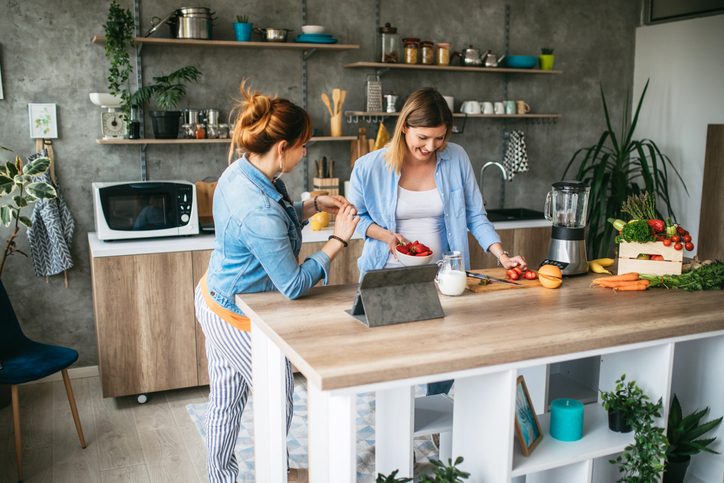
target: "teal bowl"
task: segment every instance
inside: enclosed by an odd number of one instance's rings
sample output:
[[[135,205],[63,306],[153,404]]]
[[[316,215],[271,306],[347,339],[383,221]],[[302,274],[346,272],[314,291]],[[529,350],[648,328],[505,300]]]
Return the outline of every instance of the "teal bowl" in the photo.
[[[509,68],[526,69],[530,69],[536,67],[538,62],[537,57],[533,56],[507,56],[504,58],[505,66]]]

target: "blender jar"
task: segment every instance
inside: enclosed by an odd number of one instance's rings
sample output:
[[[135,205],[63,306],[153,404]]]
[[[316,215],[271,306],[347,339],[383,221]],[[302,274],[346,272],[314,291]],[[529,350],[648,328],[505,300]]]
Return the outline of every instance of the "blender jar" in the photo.
[[[581,228],[585,227],[588,201],[590,191],[590,187],[585,183],[576,181],[561,181],[553,184],[551,190],[547,195],[544,212],[547,220],[552,222],[554,226],[558,227],[573,228]]]

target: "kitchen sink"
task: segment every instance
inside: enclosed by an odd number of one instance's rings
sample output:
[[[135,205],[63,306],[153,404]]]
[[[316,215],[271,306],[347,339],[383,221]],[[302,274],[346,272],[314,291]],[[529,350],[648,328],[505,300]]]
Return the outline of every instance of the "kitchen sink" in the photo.
[[[487,210],[487,216],[490,222],[512,221],[535,220],[544,219],[544,213],[540,211],[537,211],[524,208],[511,208],[507,209],[497,209]]]

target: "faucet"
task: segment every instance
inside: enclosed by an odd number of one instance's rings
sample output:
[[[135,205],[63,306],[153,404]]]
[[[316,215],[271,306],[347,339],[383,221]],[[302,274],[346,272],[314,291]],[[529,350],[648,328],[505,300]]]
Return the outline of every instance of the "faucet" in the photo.
[[[491,166],[497,166],[500,170],[502,174],[499,204],[499,208],[502,209],[504,206],[504,199],[505,195],[504,188],[504,181],[507,180],[507,173],[505,168],[500,162],[489,161],[482,166],[480,177],[480,190],[482,195],[483,191],[484,173],[486,169]],[[486,205],[485,198],[483,197],[484,206]]]

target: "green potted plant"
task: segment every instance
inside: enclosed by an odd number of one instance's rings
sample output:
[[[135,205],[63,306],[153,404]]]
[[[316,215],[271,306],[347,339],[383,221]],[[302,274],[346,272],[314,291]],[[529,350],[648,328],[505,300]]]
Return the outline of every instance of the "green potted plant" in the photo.
[[[635,418],[635,413],[642,404],[648,398],[637,385],[635,381],[625,382],[626,375],[624,373],[616,383],[614,391],[608,392],[601,391],[602,406],[608,411],[608,415],[609,429],[615,432],[627,433],[632,431],[633,429],[629,421]]]
[[[236,38],[237,41],[247,42],[250,41],[252,30],[253,23],[249,23],[249,19],[248,15],[236,15],[237,22],[233,24]]]
[[[140,88],[131,98],[131,104],[136,105],[142,105],[152,101],[164,111],[150,111],[154,135],[158,139],[174,139],[178,137],[179,121],[182,112],[174,109],[186,93],[186,87],[183,82],[195,82],[202,74],[195,66],[186,66],[168,75],[153,78],[154,83]]]
[[[124,121],[129,122],[131,114],[130,97],[130,84],[129,80],[132,69],[127,49],[133,45],[134,19],[130,9],[123,10],[114,0],[110,5],[107,22],[104,26],[106,40],[105,49],[105,56],[110,62],[108,81],[108,88],[110,93],[120,97],[122,103],[120,109]]]
[[[670,204],[669,191],[669,170],[672,170],[688,194],[684,181],[668,157],[662,153],[656,144],[650,140],[634,140],[633,136],[649,82],[647,82],[640,99],[632,121],[629,126],[628,115],[629,98],[627,94],[624,110],[620,139],[612,127],[602,85],[601,92],[607,128],[594,146],[577,150],[563,173],[563,180],[576,161],[580,161],[575,179],[589,184],[591,188],[589,197],[587,223],[588,228],[586,244],[590,260],[607,256],[613,236],[613,226],[606,222],[608,218],[621,219],[621,208],[628,196],[639,194],[646,191],[656,195],[657,199],[664,203],[671,218],[676,219]],[[658,219],[667,219],[657,208]]]
[[[667,457],[663,483],[683,483],[692,456],[702,451],[715,454],[719,453],[707,447],[717,438],[699,439],[706,433],[718,426],[722,421],[722,417],[700,425],[700,420],[705,416],[709,409],[708,407],[690,414],[682,418],[682,409],[676,395],[674,395],[669,414],[667,432],[668,446],[666,451]]]
[[[54,188],[49,184],[42,182],[32,182],[31,177],[40,175],[46,172],[50,166],[50,159],[46,157],[37,158],[23,166],[20,158],[16,156],[15,162],[8,161],[4,165],[0,164],[0,196],[11,195],[17,187],[19,193],[12,197],[12,203],[3,203],[0,207],[0,219],[6,228],[14,221],[13,231],[5,246],[0,265],[0,277],[7,258],[16,253],[28,258],[26,254],[19,250],[15,239],[18,235],[21,224],[30,229],[33,225],[29,218],[21,215],[21,209],[40,199],[53,199],[57,196]],[[12,152],[8,149],[0,146],[0,150]]]
[[[433,466],[433,477],[424,474],[420,476],[419,483],[463,483],[463,479],[469,479],[470,474],[455,467],[463,462],[463,457],[458,457],[454,463],[449,458],[447,467],[443,462],[436,460],[430,460]]]
[[[384,475],[379,472],[375,482],[378,483],[407,483],[412,481],[412,478],[395,478],[399,470],[395,470],[389,475]]]
[[[656,418],[661,418],[661,411],[663,407],[661,398],[656,404],[650,402],[648,398],[633,380],[625,383],[625,373],[616,383],[616,389],[611,392],[602,392],[603,405],[609,412],[613,408],[622,413],[626,424],[630,426],[634,432],[634,443],[625,448],[623,454],[618,456],[615,460],[609,460],[610,463],[619,465],[619,471],[624,474],[618,483],[659,483],[659,474],[663,471],[666,458],[667,441],[663,428],[655,426]]]
[[[553,54],[554,49],[548,48],[541,48],[542,54],[538,56],[541,71],[542,70],[553,70],[554,58],[555,58]]]

